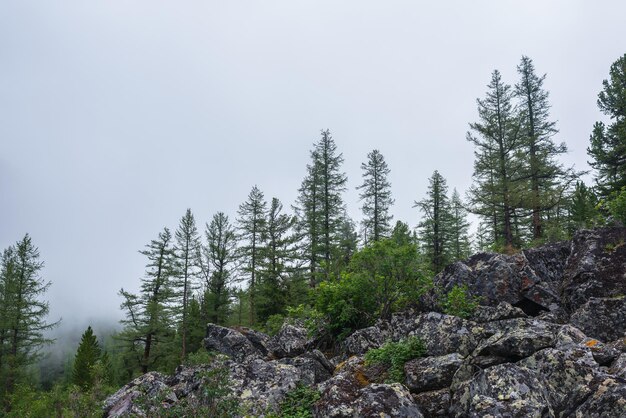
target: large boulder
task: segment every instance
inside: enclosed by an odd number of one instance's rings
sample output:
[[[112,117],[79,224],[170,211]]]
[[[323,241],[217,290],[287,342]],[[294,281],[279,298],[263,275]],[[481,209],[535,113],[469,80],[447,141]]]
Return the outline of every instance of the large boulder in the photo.
[[[268,341],[267,347],[271,355],[276,358],[295,357],[304,353],[309,348],[313,346],[314,339],[310,338],[308,330],[303,326],[285,323],[277,334]]]
[[[105,417],[138,416],[146,416],[146,411],[142,410],[137,404],[143,398],[153,399],[156,398],[163,398],[171,403],[175,403],[178,399],[170,392],[166,382],[166,376],[157,372],[149,372],[135,379],[123,387],[105,400],[103,408]]]
[[[342,348],[345,354],[349,356],[354,355],[362,355],[371,349],[380,347],[389,338],[389,334],[383,330],[378,326],[372,326],[353,332],[342,344]]]
[[[463,417],[467,416],[476,417],[490,416],[495,417],[543,417],[554,416],[549,400],[549,391],[546,387],[542,377],[533,371],[512,363],[507,363],[494,366],[479,372],[471,379],[458,386],[453,393],[451,402],[450,415],[457,417]]]
[[[456,353],[441,356],[421,358],[408,361],[404,366],[405,376],[405,386],[413,393],[418,393],[440,389],[449,387],[452,382],[454,375],[463,362],[463,357]]]
[[[611,298],[600,298],[592,297],[578,308],[571,316],[570,320],[571,324],[583,331],[588,336],[607,342],[626,337],[626,297],[622,296]]]
[[[480,298],[481,304],[489,306],[496,306],[503,301],[520,308],[529,315],[537,315],[542,311],[558,309],[560,301],[559,292],[563,269],[570,252],[569,243],[556,243],[511,255],[488,253],[478,253],[467,260],[454,263],[444,269],[434,280],[435,286],[447,292],[457,285],[463,285],[468,286],[470,293]]]
[[[362,418],[370,417],[419,418],[423,416],[408,390],[400,384],[386,384],[370,383],[364,380],[359,370],[360,358],[348,359],[348,364],[344,365],[341,371],[330,379],[317,386],[321,393],[321,398],[314,404],[313,415],[317,418]]]
[[[224,327],[214,324],[208,323],[206,331],[206,336],[204,340],[204,346],[207,350],[222,353],[230,357],[236,361],[241,362],[262,357],[261,353],[257,349],[252,342],[241,333],[233,329]]]
[[[562,286],[562,304],[570,312],[574,312],[592,298],[610,298],[626,295],[626,227],[608,227],[599,229],[579,231],[572,240],[572,251],[564,271]]]
[[[446,315],[434,312],[415,315],[409,315],[403,314],[393,315],[391,320],[392,338],[397,341],[410,336],[417,336],[423,341],[428,355],[437,356],[454,353],[465,355],[471,353],[478,343],[478,340],[482,337],[481,330],[474,322],[465,320],[456,316]]]

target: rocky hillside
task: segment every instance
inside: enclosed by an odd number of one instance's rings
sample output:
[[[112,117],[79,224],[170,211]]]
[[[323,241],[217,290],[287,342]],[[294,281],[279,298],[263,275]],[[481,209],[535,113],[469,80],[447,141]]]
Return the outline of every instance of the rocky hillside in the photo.
[[[312,411],[314,417],[604,417],[626,417],[626,228],[615,227],[577,233],[572,242],[553,244],[512,255],[482,253],[450,266],[434,279],[439,288],[450,289],[456,284],[465,284],[474,295],[481,296],[481,305],[469,319],[441,314],[434,291],[421,305],[430,307],[425,312],[409,311],[396,314],[388,321],[380,321],[371,327],[357,331],[344,341],[337,356],[328,359],[316,346],[303,327],[287,323],[274,338],[249,329],[235,330],[208,324],[205,342],[207,349],[223,353],[207,365],[180,367],[172,377],[153,372],[137,378],[109,398],[104,405],[105,416],[141,415],[154,416],[192,400],[214,395],[221,387],[243,414],[274,417],[294,388],[309,387],[317,389],[319,398],[313,402]],[[386,341],[399,341],[415,335],[424,343],[425,355],[404,363],[403,383],[386,383],[388,375],[385,369],[363,361],[368,350],[381,347]],[[207,390],[206,375],[215,376],[218,370],[223,374],[222,384]]]

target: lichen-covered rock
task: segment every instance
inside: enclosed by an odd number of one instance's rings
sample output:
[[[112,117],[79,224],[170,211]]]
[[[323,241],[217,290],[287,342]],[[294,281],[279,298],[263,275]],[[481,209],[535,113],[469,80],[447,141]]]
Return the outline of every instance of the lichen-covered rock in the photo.
[[[348,371],[344,371],[331,379],[323,385],[321,399],[314,404],[313,415],[317,418],[356,418],[377,417],[419,418],[423,416],[407,389],[399,384],[379,384],[373,383],[362,387],[358,380]]]
[[[406,363],[404,369],[406,378],[404,383],[412,393],[417,393],[445,388],[450,386],[454,375],[463,362],[463,358],[457,352],[449,355],[422,358],[411,360]]]
[[[313,344],[313,340],[309,336],[308,330],[302,326],[285,323],[277,334],[268,341],[267,346],[270,353],[276,358],[295,357],[304,353]]]
[[[204,341],[204,346],[207,350],[222,353],[232,358],[236,361],[241,362],[261,357],[261,353],[255,348],[252,342],[241,333],[233,329],[224,327],[211,323],[207,325],[206,334]]]
[[[387,333],[383,331],[377,326],[373,326],[353,332],[342,344],[342,347],[345,354],[349,356],[354,355],[362,355],[371,349],[380,347],[385,341],[389,337]]]
[[[484,323],[507,319],[528,317],[525,312],[519,308],[515,307],[506,302],[502,302],[495,306],[479,306],[471,317],[471,320],[478,323]]]
[[[466,285],[472,294],[481,298],[481,304],[494,307],[503,301],[515,306],[518,306],[527,313],[535,315],[544,310],[556,309],[560,303],[559,288],[562,272],[562,268],[569,253],[568,245],[563,243],[546,246],[512,255],[488,253],[479,253],[464,261],[459,261],[445,268],[434,280],[436,286],[448,291],[456,285]]]
[[[268,350],[267,346],[271,337],[268,335],[253,329],[244,327],[239,327],[237,330],[248,339],[259,353],[263,356],[268,356]]]
[[[479,372],[474,378],[465,382],[455,389],[452,395],[450,414],[457,417],[482,417],[487,416],[500,417],[504,416],[517,417],[542,417],[555,416],[549,404],[549,394],[542,378],[532,370],[510,363],[495,366]]]
[[[575,311],[570,318],[571,323],[589,336],[607,342],[626,337],[626,297],[622,296],[611,298],[598,298],[592,297]]]
[[[556,416],[568,416],[585,398],[591,394],[599,383],[600,374],[597,364],[593,358],[589,349],[583,346],[571,346],[561,350],[550,348],[542,350],[527,358],[517,363],[517,365],[531,370],[542,378],[543,385],[547,389],[549,404]]]
[[[619,357],[614,360],[609,369],[609,373],[615,376],[626,380],[626,353],[622,353]]]
[[[137,406],[136,403],[141,397],[156,398],[162,395],[168,396],[170,391],[166,383],[166,376],[157,372],[149,372],[135,379],[120,389],[105,400],[103,409],[105,417],[137,416],[144,417],[147,413]],[[178,399],[170,394],[169,399],[172,403]]]
[[[300,374],[299,378],[299,382],[305,385],[310,386],[325,381],[331,377],[331,371],[314,356],[308,356],[306,354],[293,358],[285,358],[278,360],[279,363],[294,366],[298,369]]]
[[[445,417],[448,416],[448,409],[450,405],[450,392],[448,388],[426,392],[422,392],[418,394],[413,394],[413,398],[425,418]]]
[[[626,417],[626,383],[622,380],[607,376],[599,385],[596,391],[586,399],[584,403],[578,407],[573,416],[577,418],[622,418]]]
[[[419,418],[423,417],[422,413],[405,387],[399,384],[379,384],[373,383],[359,390],[359,395],[354,404],[355,413],[352,417],[368,417],[377,418],[381,417],[400,418]]]
[[[502,325],[502,330],[498,331],[487,339],[481,342],[475,350],[473,355],[478,356],[495,356],[508,358],[514,361],[528,356],[541,349],[553,346],[555,342],[555,330],[542,325],[547,324],[537,320],[521,322],[517,320],[512,320],[510,326],[503,321],[498,325]]]
[[[626,279],[624,275],[626,271],[626,227],[608,227],[594,230],[583,230],[576,233],[572,241],[572,250],[563,274],[562,291],[562,304],[570,312],[574,312],[592,298],[610,298],[626,294]],[[620,331],[624,333],[624,328]]]
[[[410,336],[417,336],[423,341],[428,355],[437,356],[454,353],[465,355],[470,354],[478,343],[479,339],[483,337],[482,328],[475,327],[475,323],[458,317],[432,312],[415,316],[393,315],[391,321],[391,328],[393,332],[393,340],[397,341]]]

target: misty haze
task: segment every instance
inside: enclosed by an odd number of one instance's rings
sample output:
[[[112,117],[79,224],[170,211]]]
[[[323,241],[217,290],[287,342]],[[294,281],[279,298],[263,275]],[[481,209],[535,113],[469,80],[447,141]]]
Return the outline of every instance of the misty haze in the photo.
[[[208,2],[32,1],[0,3],[0,415],[11,417],[137,416],[296,417],[577,416],[626,417],[626,27],[624,2],[542,1],[412,2],[343,1]]]

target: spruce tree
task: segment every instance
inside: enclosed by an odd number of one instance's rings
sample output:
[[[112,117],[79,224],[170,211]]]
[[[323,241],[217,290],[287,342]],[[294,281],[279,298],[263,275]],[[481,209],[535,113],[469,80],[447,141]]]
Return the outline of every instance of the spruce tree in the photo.
[[[414,203],[414,207],[419,208],[423,214],[423,220],[418,224],[419,234],[419,238],[427,257],[430,261],[433,270],[437,273],[443,269],[450,260],[451,246],[451,217],[450,204],[447,194],[447,185],[446,181],[438,171],[435,171],[429,181],[428,193],[426,198]]]
[[[471,124],[466,138],[475,145],[474,182],[469,191],[470,205],[472,211],[488,222],[493,235],[494,242],[501,243],[509,249],[514,246],[516,239],[514,228],[515,209],[520,198],[520,170],[519,152],[521,145],[521,130],[519,113],[512,103],[513,93],[510,86],[503,82],[499,71],[494,70],[485,100],[477,98],[479,121]]]
[[[158,234],[158,238],[147,244],[146,249],[139,252],[147,258],[145,275],[141,280],[140,294],[136,295],[120,289],[120,294],[124,299],[121,308],[126,311],[126,319],[121,322],[125,325],[124,330],[119,334],[118,339],[124,342],[127,346],[138,350],[138,362],[141,372],[145,373],[157,366],[157,362],[172,351],[173,330],[171,324],[177,301],[173,282],[177,273],[172,245],[172,235],[167,227],[162,232]]]
[[[15,384],[23,375],[27,367],[35,362],[40,357],[40,348],[53,341],[44,337],[44,332],[54,327],[58,323],[48,323],[46,320],[49,310],[48,302],[40,300],[51,284],[41,279],[40,272],[43,267],[43,262],[39,260],[40,255],[38,250],[33,244],[30,237],[27,233],[24,238],[5,250],[2,256],[0,276],[0,381],[5,382],[0,389],[0,400],[5,399],[6,395],[11,393]]]
[[[177,261],[177,277],[174,284],[179,300],[178,310],[181,321],[180,323],[181,335],[181,358],[185,358],[187,352],[186,348],[187,342],[188,321],[187,318],[188,314],[189,302],[193,292],[198,286],[197,280],[201,275],[202,271],[201,254],[201,245],[197,228],[195,223],[195,219],[190,209],[187,209],[185,214],[181,219],[179,225],[175,233],[175,239],[174,254]]]
[[[101,349],[90,325],[82,335],[81,340],[75,356],[72,374],[72,383],[78,386],[85,391],[89,390],[94,384],[94,367],[101,357]]]
[[[206,226],[207,256],[211,268],[211,272],[203,300],[203,312],[205,312],[207,321],[212,323],[224,325],[230,312],[230,303],[233,278],[233,271],[236,260],[236,233],[227,216],[222,212],[218,212]]]
[[[249,320],[251,325],[255,323],[256,317],[256,310],[257,274],[263,246],[263,231],[265,227],[267,206],[264,196],[260,189],[255,185],[249,194],[247,200],[239,206],[237,224],[238,233],[238,238],[240,242],[239,253],[242,264],[242,269],[244,276],[248,281],[249,305]]]
[[[362,221],[364,232],[364,242],[375,242],[388,236],[391,230],[390,224],[392,217],[389,213],[389,210],[394,201],[391,196],[391,185],[388,179],[390,171],[382,155],[378,150],[374,150],[367,154],[368,159],[366,163],[362,163],[361,168],[363,171],[363,184],[356,188],[361,191],[359,196],[363,203],[362,209],[364,217]]]
[[[549,114],[550,106],[548,101],[549,93],[542,87],[546,74],[540,77],[536,75],[533,63],[530,58],[523,56],[517,68],[520,79],[515,88],[515,94],[520,104],[521,119],[520,156],[521,168],[520,179],[528,184],[522,188],[522,206],[529,211],[532,218],[532,239],[542,239],[545,219],[555,207],[562,203],[565,196],[564,192],[569,186],[576,174],[570,169],[566,169],[555,159],[560,155],[568,152],[565,143],[555,144],[552,138],[558,131],[555,122],[551,120]]]
[[[456,189],[454,189],[450,201],[450,231],[451,249],[450,253],[453,261],[461,260],[467,258],[471,255],[470,242],[468,232],[470,224],[467,220],[467,212],[459,194]]]
[[[608,126],[601,122],[595,123],[590,139],[590,147],[586,150],[593,160],[588,162],[596,171],[595,180],[599,197],[606,198],[626,187],[626,53],[611,65],[608,80],[603,80],[603,90],[599,93],[597,103],[602,113],[610,117],[611,122]]]

